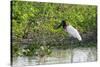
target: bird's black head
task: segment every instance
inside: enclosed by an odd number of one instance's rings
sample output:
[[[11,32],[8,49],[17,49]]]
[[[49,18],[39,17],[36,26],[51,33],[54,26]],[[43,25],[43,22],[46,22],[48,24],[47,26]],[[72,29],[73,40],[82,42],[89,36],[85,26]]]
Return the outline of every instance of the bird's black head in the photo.
[[[66,28],[67,25],[65,20],[62,20],[61,25],[62,23],[63,28]]]
[[[62,20],[60,25],[57,27],[60,28],[61,26],[65,29],[67,25],[65,20]]]

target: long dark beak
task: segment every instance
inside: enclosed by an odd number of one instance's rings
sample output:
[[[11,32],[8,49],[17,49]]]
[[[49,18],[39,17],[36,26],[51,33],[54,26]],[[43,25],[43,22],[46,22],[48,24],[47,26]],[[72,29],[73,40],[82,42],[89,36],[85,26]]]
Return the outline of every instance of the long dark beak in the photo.
[[[62,25],[62,23],[60,23],[57,27],[57,29],[61,27]]]

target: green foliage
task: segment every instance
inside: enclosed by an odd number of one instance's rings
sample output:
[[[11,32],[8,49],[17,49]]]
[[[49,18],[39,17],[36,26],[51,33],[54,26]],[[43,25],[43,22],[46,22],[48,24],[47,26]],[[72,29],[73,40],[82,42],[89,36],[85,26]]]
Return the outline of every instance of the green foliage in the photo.
[[[20,48],[20,44],[18,43],[13,43],[12,46],[12,50],[13,56],[22,56],[23,54],[22,53],[22,49]]]
[[[62,28],[56,29],[55,27],[61,23],[61,20],[65,19],[68,23],[72,25],[79,30],[81,34],[89,32],[94,32],[96,34],[97,19],[97,15],[96,11],[97,7],[96,6],[84,5],[74,5],[62,4],[46,3],[36,2],[16,1],[12,1],[12,32],[12,36],[15,41],[20,41],[24,39],[33,39],[33,43],[29,46],[27,48],[24,52],[24,55],[31,55],[35,54],[36,50],[41,47],[40,46],[40,45],[44,44],[44,40],[45,42],[45,44],[48,45],[53,46],[51,45],[56,45],[60,44],[63,45],[65,41],[60,43],[61,39],[66,39],[67,37],[67,33],[63,31],[63,29]],[[19,48],[18,50],[17,47],[13,47],[13,49],[15,53],[18,52]],[[38,46],[35,46],[37,44]],[[49,50],[48,48],[47,52]],[[33,45],[34,43],[35,45]],[[17,46],[16,44],[15,46]]]

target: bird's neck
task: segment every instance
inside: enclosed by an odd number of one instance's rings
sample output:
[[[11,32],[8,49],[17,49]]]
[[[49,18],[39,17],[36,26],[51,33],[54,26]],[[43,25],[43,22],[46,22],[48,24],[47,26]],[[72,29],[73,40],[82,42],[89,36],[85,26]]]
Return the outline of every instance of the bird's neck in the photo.
[[[63,28],[66,29],[67,25],[63,25]]]

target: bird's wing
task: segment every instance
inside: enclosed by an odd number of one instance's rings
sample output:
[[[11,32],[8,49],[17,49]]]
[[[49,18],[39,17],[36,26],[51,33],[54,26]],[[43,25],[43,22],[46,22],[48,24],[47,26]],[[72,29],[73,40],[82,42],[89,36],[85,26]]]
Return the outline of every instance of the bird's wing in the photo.
[[[78,31],[77,32],[77,28],[76,30],[73,26],[69,25],[68,27],[67,25],[67,32],[72,36],[75,38],[76,38],[81,41],[82,39]]]

